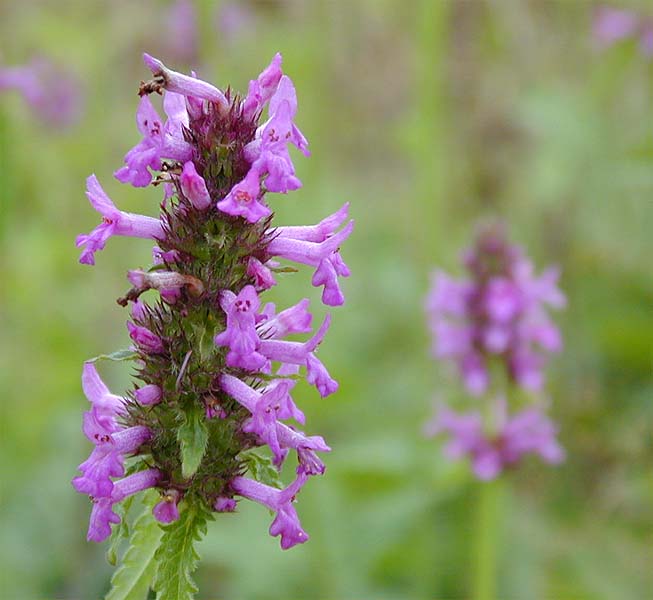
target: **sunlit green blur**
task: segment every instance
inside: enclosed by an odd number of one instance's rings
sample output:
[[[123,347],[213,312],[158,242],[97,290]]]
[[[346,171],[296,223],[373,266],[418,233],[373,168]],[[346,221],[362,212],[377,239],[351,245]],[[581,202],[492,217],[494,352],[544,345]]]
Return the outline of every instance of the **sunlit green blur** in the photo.
[[[218,516],[200,550],[203,560],[198,575],[201,599],[358,599],[469,598],[476,584],[495,590],[497,598],[622,600],[649,598],[653,589],[653,265],[653,64],[629,41],[599,52],[591,35],[592,3],[583,1],[300,0],[240,2],[241,16],[228,22],[215,16],[218,3],[201,4],[201,62],[181,65],[165,53],[164,1],[5,1],[0,4],[0,63],[19,64],[39,52],[75,70],[86,87],[86,113],[78,126],[56,133],[39,124],[17,95],[0,94],[0,360],[2,476],[0,599],[96,599],[106,592],[112,568],[105,561],[106,546],[85,542],[90,503],[69,484],[91,447],[79,430],[86,403],[79,382],[84,359],[127,346],[126,311],[113,300],[127,291],[126,270],[150,265],[150,242],[113,238],[91,268],[77,263],[76,234],[90,231],[99,220],[84,196],[84,179],[93,172],[121,209],[156,215],[161,190],[135,190],[112,179],[125,153],[139,138],[134,119],[138,83],[148,75],[139,57],[146,50],[183,71],[193,66],[204,79],[242,91],[279,50],[299,96],[298,124],[311,143],[312,157],[293,156],[303,190],[269,198],[279,224],[313,224],[348,201],[357,227],[342,253],[353,274],[344,284],[347,304],[332,310],[333,325],[319,355],[342,387],[325,401],[305,384],[294,397],[307,415],[307,433],[323,435],[332,447],[325,475],[308,483],[296,506],[311,541],[285,552],[267,533],[271,517],[261,506],[242,501],[237,514]],[[461,401],[462,387],[431,359],[423,301],[435,265],[459,275],[458,257],[479,218],[504,217],[514,240],[524,244],[538,266],[559,263],[569,307],[557,317],[567,345],[548,370],[548,392],[568,458],[559,468],[528,459],[489,492],[472,479],[466,464],[444,461],[439,442],[423,438],[422,429],[436,401]],[[286,276],[266,297],[284,307],[307,295],[320,306],[308,271]],[[101,372],[116,394],[129,385],[129,366],[101,363]],[[648,1],[628,5],[652,13]]]

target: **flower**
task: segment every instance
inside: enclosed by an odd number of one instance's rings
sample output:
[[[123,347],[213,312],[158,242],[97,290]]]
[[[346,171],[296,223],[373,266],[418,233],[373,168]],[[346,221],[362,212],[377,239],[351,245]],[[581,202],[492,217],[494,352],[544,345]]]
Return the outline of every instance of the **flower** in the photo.
[[[210,196],[203,178],[197,172],[194,164],[191,160],[185,163],[179,182],[184,194],[196,208],[202,210],[210,206],[211,202]]]
[[[349,236],[353,230],[353,221],[349,221],[340,231],[320,241],[312,241],[307,239],[290,237],[291,233],[275,237],[268,246],[268,252],[273,257],[279,257],[317,268],[312,280],[314,286],[324,285],[322,297],[323,303],[330,306],[336,306],[344,304],[344,297],[339,286],[338,276],[348,277],[351,273],[342,260],[338,251],[340,246]]]
[[[256,168],[252,167],[243,181],[235,185],[226,197],[217,203],[217,208],[226,213],[235,216],[243,216],[249,223],[255,223],[262,218],[271,215],[271,210],[259,201],[261,191],[260,186],[260,174]]]
[[[559,271],[554,268],[547,269],[539,277],[534,274],[532,265],[519,247],[508,244],[501,228],[490,228],[480,232],[474,247],[466,253],[464,262],[470,273],[469,279],[455,280],[439,270],[434,273],[430,292],[426,302],[426,308],[433,337],[433,353],[436,358],[455,360],[467,390],[474,395],[480,395],[487,390],[490,383],[488,364],[491,360],[502,362],[510,378],[523,388],[531,390],[540,390],[543,383],[542,372],[546,362],[544,354],[561,351],[562,343],[558,329],[549,318],[547,308],[563,308],[566,299],[557,286]]]
[[[179,519],[179,513],[177,505],[181,497],[181,495],[179,491],[175,489],[164,490],[163,498],[153,509],[153,514],[158,521],[162,523],[170,523]]]
[[[72,484],[78,492],[88,494],[95,503],[89,530],[89,539],[105,538],[108,534],[109,522],[116,522],[109,506],[125,497],[126,490],[134,479],[126,478],[127,483],[114,483],[112,478],[125,476],[124,457],[135,452],[151,438],[151,431],[145,426],[122,427],[117,420],[126,414],[126,400],[110,393],[107,387],[101,379],[93,363],[87,362],[84,366],[82,377],[82,385],[85,393],[91,404],[91,410],[84,413],[83,428],[84,435],[94,444],[94,449],[88,459],[79,465],[82,475],[73,479]],[[111,502],[99,502],[103,500]]]
[[[0,92],[14,90],[21,94],[37,119],[51,127],[60,129],[72,126],[78,122],[83,114],[84,96],[80,81],[72,73],[44,57],[36,57],[31,62],[24,65],[9,67],[0,67]]]
[[[91,204],[103,217],[101,224],[94,229],[91,233],[79,235],[76,239],[76,247],[85,246],[79,260],[80,263],[94,265],[95,261],[94,256],[95,252],[103,249],[108,239],[115,235],[156,239],[163,236],[163,228],[160,219],[119,211],[101,187],[95,175],[90,175],[87,180],[86,194]]]
[[[440,434],[450,436],[444,450],[448,457],[455,459],[467,456],[471,459],[474,474],[481,480],[490,480],[495,478],[507,467],[517,464],[525,454],[538,454],[545,462],[556,464],[564,460],[564,452],[556,440],[557,427],[543,413],[539,407],[533,406],[523,410],[510,417],[505,414],[505,401],[501,400],[495,406],[497,424],[494,433],[488,433],[484,428],[482,415],[477,411],[465,413],[457,413],[447,408],[441,409],[429,427],[429,435]]]
[[[155,469],[148,469],[128,476],[122,479],[115,484],[110,495],[99,497],[90,497],[93,504],[87,536],[88,541],[102,542],[111,534],[111,524],[118,524],[121,520],[119,516],[113,512],[113,505],[136,493],[155,486],[160,477],[160,472]]]
[[[282,60],[281,54],[277,53],[268,67],[261,73],[257,79],[250,81],[247,95],[243,103],[243,116],[246,118],[251,118],[255,116],[271,98],[273,93],[277,90],[282,74],[281,66]]]
[[[165,96],[163,106],[168,119],[164,125],[148,96],[143,96],[140,101],[136,119],[138,130],[143,136],[142,140],[125,155],[125,165],[113,174],[121,183],[130,183],[136,187],[145,187],[151,183],[152,177],[148,168],[159,171],[162,167],[162,159],[166,158],[181,161],[188,160],[192,152],[192,148],[183,138],[183,128],[189,124],[183,96],[171,93]]]
[[[127,328],[133,344],[128,358],[134,358],[136,383],[125,397],[111,395],[90,362],[84,369],[83,387],[93,406],[83,417],[83,431],[95,446],[72,485],[93,498],[89,540],[102,541],[119,521],[113,506],[131,493],[154,486],[161,495],[151,512],[160,523],[182,524],[189,552],[200,531],[188,527],[183,514],[205,516],[210,512],[234,512],[238,495],[262,503],[276,513],[269,532],[280,537],[283,549],[308,540],[295,511],[294,498],[308,479],[326,472],[321,453],[331,451],[323,437],[295,429],[306,425],[306,416],[291,396],[298,379],[305,378],[324,398],[339,388],[317,354],[332,320],[330,314],[315,328],[307,297],[282,310],[260,298],[267,289],[282,282],[280,274],[294,270],[280,265],[277,258],[314,267],[313,284],[323,287],[322,301],[331,307],[345,302],[339,279],[350,275],[339,251],[353,229],[348,203],[313,226],[275,224],[269,192],[286,193],[300,186],[288,147],[293,145],[308,157],[308,143],[296,124],[297,96],[292,80],[282,73],[279,53],[250,85],[245,99],[230,90],[224,92],[207,82],[172,70],[147,53],[144,58],[154,77],[140,85],[137,125],[143,139],[127,153],[116,178],[135,187],[163,185],[160,216],[153,218],[119,211],[92,175],[87,182],[87,196],[104,220],[91,234],[79,236],[77,243],[84,248],[80,262],[93,265],[95,254],[113,234],[153,239],[152,266],[128,270],[129,291],[117,301],[131,310]],[[290,456],[296,458],[296,480],[282,490],[256,480],[273,468],[279,469]],[[161,120],[148,95],[161,92],[167,121]],[[259,122],[267,106],[267,121]],[[130,474],[125,476],[128,456]]]
[[[441,271],[433,273],[432,286],[426,301],[426,309],[433,336],[432,354],[438,359],[455,361],[464,385],[471,395],[480,397],[490,389],[502,389],[507,393],[513,386],[532,392],[541,392],[545,382],[544,371],[547,353],[561,351],[562,343],[560,332],[549,318],[548,308],[564,308],[566,299],[557,286],[560,271],[551,267],[536,277],[532,264],[520,247],[509,243],[501,226],[493,225],[480,229],[472,247],[463,254],[463,262],[469,273],[466,279],[454,279]],[[474,474],[481,480],[494,479],[507,467],[517,464],[524,454],[535,453],[548,463],[559,463],[564,457],[564,452],[555,439],[557,428],[538,404],[530,404],[509,415],[507,401],[501,397],[482,410],[476,409],[460,413],[443,406],[426,428],[427,435],[448,435],[445,453],[450,458],[469,457]]]
[[[638,39],[640,52],[647,58],[653,57],[653,18],[641,15],[634,11],[614,8],[607,6],[601,6],[595,11],[592,25],[594,38],[601,48],[607,48],[621,41],[628,39]]]
[[[287,549],[295,545],[307,542],[310,537],[302,528],[293,504],[295,497],[307,480],[307,475],[300,473],[292,484],[283,490],[280,490],[244,477],[237,477],[232,480],[231,485],[235,492],[242,496],[259,503],[277,514],[270,527],[270,535],[275,536],[281,536],[281,549]]]

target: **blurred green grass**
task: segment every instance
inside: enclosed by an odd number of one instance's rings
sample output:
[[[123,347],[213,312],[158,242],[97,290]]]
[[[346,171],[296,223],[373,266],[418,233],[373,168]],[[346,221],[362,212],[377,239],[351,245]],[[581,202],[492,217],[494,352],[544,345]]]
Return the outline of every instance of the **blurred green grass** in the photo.
[[[312,541],[285,553],[268,534],[269,516],[259,507],[241,503],[239,513],[218,518],[202,545],[201,598],[465,598],[469,591],[477,489],[464,466],[445,463],[436,443],[420,435],[436,395],[445,400],[460,394],[458,386],[430,358],[422,305],[430,270],[437,265],[456,273],[458,255],[478,218],[497,215],[508,220],[513,236],[532,252],[538,265],[560,263],[570,308],[560,317],[567,348],[550,368],[550,392],[569,460],[556,470],[531,461],[507,477],[497,557],[501,598],[612,599],[648,598],[653,587],[653,387],[652,383],[653,287],[650,264],[653,217],[653,133],[651,76],[653,67],[627,42],[601,53],[591,46],[591,2],[451,2],[371,0],[357,2],[247,2],[253,21],[229,38],[212,29],[212,2],[203,3],[201,77],[242,90],[279,49],[301,100],[298,121],[311,143],[312,158],[295,160],[304,189],[273,201],[279,224],[311,223],[350,200],[357,229],[342,252],[354,275],[345,282],[346,306],[335,311],[331,334],[319,352],[342,387],[337,395],[322,401],[305,385],[296,398],[307,414],[307,432],[323,434],[334,450],[327,458],[328,473],[303,491],[297,508]],[[106,590],[111,570],[104,560],[105,548],[84,542],[89,505],[68,483],[89,450],[79,428],[86,401],[78,384],[83,360],[126,345],[125,312],[112,301],[126,290],[126,269],[149,264],[149,244],[140,240],[112,239],[92,269],[78,264],[74,236],[95,226],[97,218],[84,197],[84,178],[94,171],[113,199],[126,210],[154,215],[159,193],[120,186],[110,175],[138,137],[134,124],[137,84],[145,74],[139,53],[162,48],[161,2],[32,2],[2,6],[1,58],[9,64],[24,62],[35,48],[69,65],[83,78],[88,98],[85,119],[74,129],[57,135],[37,125],[16,97],[0,97],[0,208],[2,444],[2,596],[8,598],[98,598]],[[288,277],[269,297],[283,307],[308,294],[318,304],[305,271]],[[116,392],[128,385],[128,368],[103,364],[103,373]]]

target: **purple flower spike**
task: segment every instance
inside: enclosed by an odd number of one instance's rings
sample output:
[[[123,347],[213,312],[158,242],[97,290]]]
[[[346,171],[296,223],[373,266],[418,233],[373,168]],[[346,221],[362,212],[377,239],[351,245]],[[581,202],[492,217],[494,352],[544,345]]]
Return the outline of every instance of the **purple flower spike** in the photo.
[[[562,344],[560,333],[548,316],[547,308],[562,308],[567,300],[557,286],[558,270],[550,268],[539,277],[535,277],[533,266],[520,248],[507,242],[503,228],[495,225],[480,230],[474,246],[464,254],[464,264],[470,272],[466,280],[455,280],[441,272],[435,272],[426,305],[430,326],[434,334],[433,353],[436,358],[455,361],[464,386],[471,395],[480,396],[496,386],[515,386],[529,392],[540,392],[545,384],[544,372],[546,353],[560,351]],[[444,453],[451,458],[469,457],[474,474],[481,480],[494,479],[507,467],[518,463],[524,453],[538,453],[546,462],[555,463],[562,460],[564,453],[555,440],[556,428],[537,405],[531,405],[510,417],[506,400],[496,401],[491,415],[475,411],[461,414],[447,408],[440,409],[434,421],[427,426],[427,435],[446,434],[448,438]],[[498,382],[491,376],[499,373]],[[507,376],[501,377],[500,368]]]
[[[91,362],[85,364],[82,384],[91,405],[83,415],[82,431],[94,446],[72,483],[75,489],[92,497],[93,503],[88,539],[104,541],[119,520],[115,504],[148,487],[156,487],[161,499],[152,508],[153,517],[183,543],[184,555],[157,550],[158,572],[168,572],[179,561],[196,564],[194,544],[202,535],[211,509],[218,513],[235,511],[238,495],[260,502],[276,513],[269,530],[285,549],[308,540],[295,512],[294,498],[308,478],[325,473],[322,453],[331,451],[322,436],[305,434],[291,425],[305,426],[306,416],[291,395],[300,378],[310,382],[324,398],[339,387],[317,355],[330,324],[330,315],[314,327],[308,299],[300,295],[295,304],[281,311],[260,296],[296,269],[277,263],[277,256],[313,267],[313,285],[323,287],[322,300],[329,306],[345,302],[338,279],[350,275],[339,249],[352,232],[348,203],[314,225],[279,226],[275,221],[267,192],[287,193],[301,186],[290,155],[291,144],[308,157],[308,143],[295,122],[298,107],[295,86],[281,71],[282,56],[278,53],[258,77],[250,82],[247,96],[227,88],[224,92],[194,76],[177,73],[150,55],[143,56],[154,76],[139,86],[140,101],[135,115],[141,140],[128,151],[115,177],[136,187],[161,186],[159,219],[125,213],[117,209],[92,175],[88,180],[88,198],[104,219],[100,226],[77,241],[84,248],[80,262],[91,263],[113,234],[153,239],[152,264],[126,271],[130,286],[116,301],[131,312],[127,327],[132,344],[109,358],[133,360],[135,382],[122,397],[109,392]],[[534,345],[549,348],[556,344],[545,315],[534,312],[522,328]],[[259,482],[271,468],[280,472],[284,461],[295,456],[296,480],[285,489],[277,489]],[[158,578],[156,591],[163,597],[177,597],[170,581]],[[185,28],[192,3],[180,1],[174,5]],[[163,116],[148,97],[154,93],[162,95]],[[153,301],[142,302],[151,289],[158,292]]]
[[[86,246],[80,257],[79,262],[84,264],[95,265],[94,253],[103,249],[108,239],[115,235],[156,239],[163,237],[163,228],[160,219],[119,211],[101,187],[95,175],[91,175],[87,180],[87,189],[86,194],[91,204],[103,217],[103,222],[88,235],[79,235],[76,240],[76,247]]]
[[[260,186],[259,173],[257,169],[253,167],[242,182],[236,184],[225,198],[217,203],[217,208],[223,212],[235,216],[241,216],[251,223],[256,223],[262,218],[271,215],[271,210],[259,201],[260,193]]]
[[[554,268],[546,269],[539,278],[534,275],[532,263],[524,256],[520,248],[507,243],[502,230],[494,228],[480,233],[475,247],[466,253],[466,264],[470,272],[470,279],[457,281],[438,271],[434,276],[431,290],[426,305],[430,325],[434,335],[433,348],[435,358],[452,358],[457,364],[467,390],[475,396],[484,393],[489,386],[488,361],[496,359],[503,363],[508,373],[517,384],[529,390],[541,389],[543,381],[542,372],[546,361],[543,352],[555,352],[561,349],[562,343],[558,330],[548,317],[546,307],[563,308],[566,299],[557,286],[559,271]]]

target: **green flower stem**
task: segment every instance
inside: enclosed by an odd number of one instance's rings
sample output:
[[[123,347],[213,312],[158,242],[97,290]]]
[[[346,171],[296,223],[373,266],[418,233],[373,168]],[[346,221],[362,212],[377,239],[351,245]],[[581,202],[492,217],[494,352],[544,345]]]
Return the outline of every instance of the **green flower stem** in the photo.
[[[504,502],[505,488],[504,479],[500,477],[494,481],[478,484],[479,489],[474,544],[473,548],[472,591],[471,597],[475,600],[497,600],[497,573],[499,561],[499,554],[502,519],[502,510]]]

